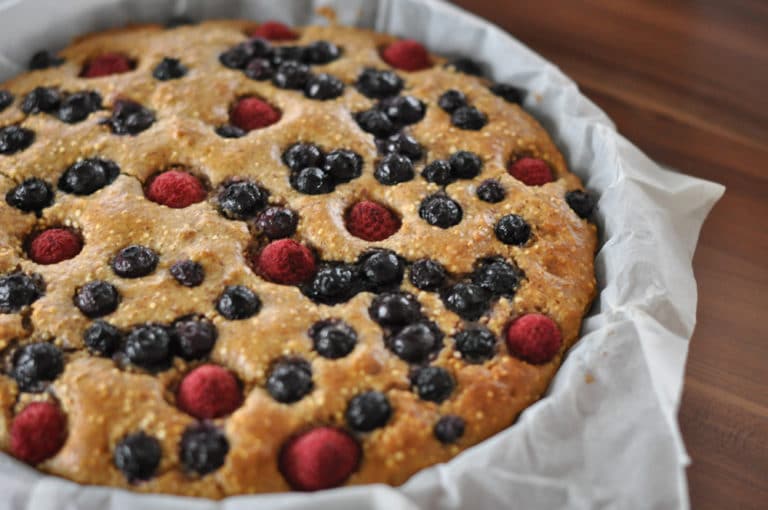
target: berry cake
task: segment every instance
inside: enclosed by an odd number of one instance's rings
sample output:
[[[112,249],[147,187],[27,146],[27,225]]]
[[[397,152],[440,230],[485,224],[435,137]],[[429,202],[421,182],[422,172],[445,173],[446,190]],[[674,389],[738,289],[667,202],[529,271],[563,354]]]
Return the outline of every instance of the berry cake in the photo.
[[[58,54],[42,51],[31,58],[31,71],[0,85],[0,382],[0,449],[40,470],[82,483],[214,498],[247,493],[318,489],[375,482],[400,485],[418,470],[446,460],[508,426],[547,389],[595,294],[596,229],[589,219],[594,203],[543,129],[520,108],[521,90],[484,79],[481,66],[469,59],[447,60],[429,53],[419,42],[341,26],[292,28],[276,22],[214,21],[197,25],[132,27],[83,37]]]

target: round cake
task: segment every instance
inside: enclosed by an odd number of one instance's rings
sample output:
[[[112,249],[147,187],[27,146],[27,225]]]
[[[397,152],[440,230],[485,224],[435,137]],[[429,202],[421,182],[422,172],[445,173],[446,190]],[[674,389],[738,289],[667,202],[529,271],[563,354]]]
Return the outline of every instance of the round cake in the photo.
[[[383,483],[398,485],[422,468],[441,462],[511,425],[547,388],[595,295],[596,228],[589,220],[594,204],[543,128],[519,104],[525,92],[483,77],[484,66],[466,58],[446,60],[415,41],[338,25],[293,28],[276,22],[211,21],[195,25],[130,27],[82,37],[59,53],[40,51],[30,61],[30,71],[0,85],[0,449],[42,471],[81,483],[213,498],[250,493],[323,489],[348,484]]]

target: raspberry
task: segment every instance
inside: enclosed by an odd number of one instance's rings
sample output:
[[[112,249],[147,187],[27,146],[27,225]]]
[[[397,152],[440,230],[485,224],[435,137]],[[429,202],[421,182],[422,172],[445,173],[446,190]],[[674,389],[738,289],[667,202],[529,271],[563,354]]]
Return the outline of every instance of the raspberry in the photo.
[[[562,335],[556,323],[550,318],[544,315],[535,313],[521,316],[513,321],[507,329],[506,340],[509,351],[516,356],[530,363],[537,364],[547,363],[559,352],[562,342]]]
[[[231,124],[244,130],[249,131],[266,127],[275,123],[281,118],[281,113],[270,105],[262,100],[255,97],[246,97],[239,100],[235,105],[230,113],[230,120]]]
[[[382,205],[371,201],[362,201],[357,203],[347,212],[345,220],[347,229],[352,235],[367,241],[380,241],[389,237],[399,230],[401,223],[399,218],[391,211]]]
[[[183,208],[202,201],[206,198],[207,193],[205,188],[199,179],[186,172],[178,170],[169,170],[159,175],[152,180],[146,190],[146,195],[148,199],[159,204],[172,208]]]
[[[293,40],[298,39],[299,35],[288,26],[282,23],[275,21],[268,21],[258,26],[258,27],[250,33],[250,37],[260,37],[268,40],[279,41]]]
[[[28,254],[31,260],[39,264],[47,265],[57,263],[74,257],[82,250],[82,241],[76,234],[69,230],[62,228],[52,228],[42,232],[32,239],[28,248]]]
[[[296,490],[311,491],[331,488],[343,484],[357,467],[360,461],[361,449],[357,442],[347,433],[341,430],[329,427],[317,427],[302,434],[290,440],[283,448],[280,454],[279,464],[280,470],[291,486]]]
[[[46,402],[33,402],[26,407],[13,419],[10,432],[10,452],[17,458],[30,464],[37,464],[55,455],[66,441],[66,418],[56,405]]]
[[[518,180],[529,186],[539,186],[555,180],[553,174],[547,163],[540,159],[527,157],[523,157],[508,166],[508,173]]]
[[[180,383],[177,393],[177,405],[183,411],[199,419],[208,419],[217,418],[229,414],[239,407],[242,401],[242,396],[238,381],[232,373],[219,366],[209,364],[200,366],[188,373]]]
[[[122,73],[130,71],[134,68],[134,63],[125,55],[118,53],[105,53],[88,61],[81,73],[81,77],[89,78],[93,78]]]
[[[290,239],[281,239],[270,243],[259,254],[256,264],[259,272],[272,282],[289,285],[294,285],[310,279],[316,272],[316,265],[314,257],[309,248]]]
[[[426,48],[419,42],[412,40],[401,40],[391,44],[383,50],[382,55],[383,59],[389,64],[397,68],[408,71],[418,71],[430,67],[432,63]]]

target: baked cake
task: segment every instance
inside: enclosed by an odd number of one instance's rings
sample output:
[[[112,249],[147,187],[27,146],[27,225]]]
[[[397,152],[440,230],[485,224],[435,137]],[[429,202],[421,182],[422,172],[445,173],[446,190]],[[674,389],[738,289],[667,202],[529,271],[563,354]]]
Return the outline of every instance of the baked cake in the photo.
[[[0,411],[0,449],[40,470],[81,483],[214,498],[247,493],[316,489],[376,482],[398,485],[422,468],[444,461],[506,427],[547,389],[595,294],[596,229],[589,219],[594,203],[542,127],[520,108],[521,90],[482,78],[483,67],[469,59],[447,60],[429,53],[421,44],[365,30],[334,25],[293,28],[275,22],[213,21],[196,25],[131,27],[82,37],[60,53],[35,53],[28,72],[0,85]]]

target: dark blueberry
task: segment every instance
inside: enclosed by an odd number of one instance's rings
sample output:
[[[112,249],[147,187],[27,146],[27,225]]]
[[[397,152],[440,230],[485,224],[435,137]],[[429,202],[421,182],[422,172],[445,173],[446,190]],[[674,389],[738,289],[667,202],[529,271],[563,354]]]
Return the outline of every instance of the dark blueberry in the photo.
[[[160,443],[157,439],[142,432],[137,432],[124,437],[116,446],[114,452],[114,461],[115,465],[130,483],[147,480],[153,477],[160,463],[162,452]]]
[[[439,263],[430,259],[420,259],[413,263],[410,269],[409,279],[412,284],[421,290],[432,291],[438,290],[443,284],[446,278],[446,272],[443,266]]]
[[[186,360],[200,359],[208,355],[212,349],[216,341],[218,335],[216,326],[211,322],[203,317],[193,316],[188,316],[179,319],[174,322],[172,328],[173,335],[179,356]]]
[[[421,363],[426,361],[430,355],[438,349],[442,344],[443,334],[435,324],[430,322],[420,322],[406,326],[389,339],[387,343],[389,348],[400,358],[410,363]]]
[[[466,320],[473,321],[479,319],[488,308],[491,295],[486,290],[479,286],[472,283],[458,283],[444,291],[441,297],[446,307],[461,317]]]
[[[328,100],[336,98],[342,95],[344,91],[344,83],[337,78],[329,74],[320,74],[313,76],[308,80],[304,89],[304,93],[307,98],[318,100]]]
[[[103,320],[96,320],[84,333],[84,343],[90,350],[102,356],[109,357],[119,349],[123,335],[119,329]]]
[[[165,28],[170,29],[177,28],[182,26],[193,25],[197,23],[190,18],[185,16],[174,16],[165,23]]]
[[[14,273],[12,274],[0,277],[0,312],[5,314],[18,312],[24,307],[30,305],[42,295],[42,281],[37,278],[21,273]]]
[[[294,89],[299,90],[304,88],[312,75],[309,69],[306,65],[293,61],[286,61],[280,65],[272,79],[273,84],[279,88],[288,89]]]
[[[305,47],[303,53],[303,61],[309,64],[319,65],[328,63],[339,58],[341,54],[340,48],[330,42],[321,40],[312,43]]]
[[[349,354],[354,348],[357,342],[357,335],[354,329],[343,321],[337,320],[324,320],[316,323],[311,327],[308,334],[313,341],[314,349],[320,356],[331,359],[336,359],[341,358]]]
[[[327,155],[323,168],[328,173],[332,176],[336,183],[345,183],[360,176],[362,172],[363,160],[361,156],[351,150],[341,149],[333,151]]]
[[[369,314],[372,319],[383,327],[389,327],[395,329],[399,329],[422,319],[421,310],[421,306],[417,299],[412,294],[406,293],[388,293],[375,296],[369,308]]]
[[[356,295],[359,290],[359,285],[357,271],[355,267],[347,264],[338,264],[324,267],[318,270],[310,284],[303,290],[305,294],[315,301],[328,305],[333,305],[347,301]]]
[[[505,244],[522,246],[529,240],[531,229],[529,225],[521,216],[514,214],[510,214],[502,217],[495,226],[495,234],[498,240]]]
[[[1,112],[11,105],[14,99],[14,97],[12,93],[8,91],[4,90],[0,90],[0,112]]]
[[[566,193],[565,197],[566,201],[573,211],[581,218],[585,219],[590,217],[595,207],[595,200],[593,196],[581,190],[574,190]]]
[[[205,475],[219,469],[224,463],[229,450],[229,444],[224,434],[213,426],[206,424],[199,424],[187,428],[182,436],[179,455],[185,469],[200,475]]]
[[[61,190],[78,195],[89,195],[111,183],[117,178],[120,170],[116,163],[111,161],[99,158],[91,158],[78,161],[66,169],[66,170],[59,180],[58,186]]]
[[[444,160],[434,160],[425,166],[421,173],[422,177],[429,182],[432,182],[442,186],[450,183],[455,180],[452,173],[451,167],[449,162]]]
[[[398,95],[403,88],[404,82],[398,75],[391,71],[384,70],[382,71],[371,68],[366,68],[359,76],[356,83],[356,88],[364,95],[370,98],[378,99]]]
[[[302,359],[293,359],[292,358],[277,362],[272,368],[266,382],[266,388],[269,394],[277,401],[283,403],[292,403],[300,400],[305,396],[313,389],[312,372],[310,364],[306,361]]]
[[[257,38],[253,38],[245,42],[239,44],[220,54],[219,61],[225,66],[234,69],[243,69],[255,58],[262,58],[269,57],[272,52],[271,46],[267,41]]]
[[[491,203],[496,203],[500,202],[504,199],[506,194],[504,189],[498,181],[493,179],[488,179],[480,184],[477,189],[477,195],[480,200]]]
[[[454,111],[451,116],[451,121],[453,125],[461,129],[468,130],[480,130],[487,124],[488,120],[486,115],[473,106],[463,106]]]
[[[404,272],[404,265],[400,258],[393,252],[388,250],[380,250],[367,255],[363,259],[361,265],[361,275],[364,279],[367,288],[374,291],[379,291],[385,288],[393,286],[399,286],[402,280]]]
[[[438,104],[445,112],[452,113],[459,108],[467,106],[467,97],[460,91],[451,89],[441,95],[438,100]]]
[[[510,85],[501,83],[497,83],[490,87],[491,92],[500,97],[511,103],[520,104],[522,101],[524,95],[522,91]]]
[[[446,67],[454,68],[457,71],[466,74],[482,77],[484,73],[482,66],[477,62],[469,58],[463,57],[459,57],[454,59],[453,59],[446,64]]]
[[[119,251],[112,261],[111,265],[115,274],[124,278],[138,278],[148,275],[154,271],[158,264],[159,258],[156,252],[147,247],[139,245],[131,245]]]
[[[154,123],[155,119],[154,113],[140,104],[129,100],[117,100],[114,105],[111,117],[102,123],[110,125],[113,133],[119,135],[135,135],[147,129]]]
[[[379,138],[389,137],[398,131],[399,127],[393,123],[386,113],[376,109],[356,113],[355,118],[359,126],[365,131]]]
[[[399,96],[387,101],[385,111],[392,121],[401,125],[407,125],[416,123],[423,119],[426,109],[425,105],[418,99],[412,96]]]
[[[351,399],[346,409],[345,416],[347,425],[352,429],[359,432],[368,432],[385,425],[392,415],[392,408],[385,394],[377,391],[369,391],[360,394]]]
[[[431,225],[446,229],[456,225],[461,222],[463,214],[462,209],[458,203],[449,197],[443,194],[437,194],[426,197],[422,202],[419,209],[419,216]]]
[[[54,194],[53,190],[47,182],[41,179],[35,178],[30,178],[25,180],[20,184],[9,191],[6,195],[6,202],[13,207],[25,212],[38,212],[44,208],[49,206],[53,203]]]
[[[162,61],[155,67],[152,74],[155,79],[163,81],[171,80],[181,78],[187,74],[187,68],[181,63],[179,59],[174,58],[164,57]]]
[[[38,342],[25,345],[16,352],[11,375],[17,382],[21,391],[34,392],[41,392],[44,388],[44,383],[52,381],[63,371],[64,365],[63,355],[60,349],[53,344],[46,342]]]
[[[296,143],[287,149],[282,156],[282,160],[292,171],[298,171],[308,167],[322,167],[324,160],[323,151],[316,145],[309,143]]]
[[[270,80],[274,75],[274,69],[269,60],[262,58],[257,58],[250,61],[245,68],[244,73],[249,79],[260,81]]]
[[[29,70],[39,70],[54,67],[58,67],[64,63],[65,59],[50,51],[42,50],[33,54],[28,64]]]
[[[87,118],[92,113],[98,110],[102,107],[102,98],[96,91],[87,91],[85,92],[77,92],[67,97],[60,105],[57,116],[62,121],[68,123],[77,123]]]
[[[270,239],[278,239],[290,237],[295,233],[298,222],[298,216],[293,210],[282,207],[269,207],[259,215],[256,225],[260,231]]]
[[[305,194],[313,195],[329,193],[335,189],[335,185],[333,177],[327,172],[321,168],[315,167],[307,167],[297,172],[293,172],[290,177],[290,183],[293,188],[298,191]]]
[[[219,194],[218,198],[220,210],[225,217],[232,219],[245,219],[252,218],[267,205],[268,196],[267,192],[254,183],[249,181],[235,181],[226,185]]]
[[[161,325],[155,324],[147,324],[133,328],[126,338],[125,342],[124,351],[130,362],[140,367],[150,370],[166,367],[171,357],[171,337],[167,329]]]
[[[216,305],[217,309],[221,315],[230,320],[239,320],[246,319],[258,313],[261,308],[261,299],[250,289],[241,285],[231,285],[226,287],[222,294],[218,297]]]
[[[518,268],[508,263],[502,259],[489,259],[481,262],[472,275],[472,282],[480,286],[497,296],[502,296],[512,297],[517,291],[522,274]]]
[[[413,377],[412,382],[419,397],[424,400],[440,403],[447,399],[453,391],[455,383],[452,377],[448,371],[440,367],[429,366],[418,370]]]
[[[28,114],[45,113],[49,113],[57,110],[61,101],[61,95],[55,88],[41,87],[36,87],[24,97],[21,104],[21,108],[24,113]]]
[[[32,144],[35,138],[34,132],[28,129],[13,125],[0,128],[0,154],[10,155],[23,150]]]
[[[477,176],[482,171],[483,163],[479,156],[474,153],[467,151],[458,151],[450,156],[449,161],[453,176],[458,179],[471,179]]]
[[[90,318],[95,318],[107,315],[115,311],[119,302],[119,294],[116,288],[111,284],[107,282],[99,280],[95,280],[87,283],[78,289],[74,297],[74,304],[83,314]]]
[[[400,154],[389,154],[382,159],[377,165],[374,174],[375,178],[382,184],[387,185],[394,185],[412,180],[414,176],[413,164],[409,158]]]
[[[465,330],[458,333],[455,337],[455,344],[456,350],[460,352],[463,359],[471,363],[481,363],[493,357],[495,353],[497,340],[494,334],[486,328],[480,327]]]
[[[435,436],[441,443],[448,444],[453,443],[463,436],[465,429],[465,422],[461,417],[454,415],[447,415],[440,418],[434,427],[433,432]]]
[[[204,281],[205,273],[203,266],[199,263],[191,260],[183,260],[173,264],[170,270],[171,275],[182,285],[188,287],[195,287],[199,285]]]
[[[416,161],[422,158],[424,153],[423,148],[416,139],[404,132],[400,132],[387,138],[376,140],[377,147],[380,153],[384,155],[391,154],[401,154],[407,157],[412,161]]]
[[[248,133],[242,129],[236,126],[228,124],[224,124],[226,125],[218,126],[215,130],[216,134],[224,138],[239,138],[244,136]]]
[[[283,46],[277,46],[273,48],[270,58],[273,65],[277,67],[287,62],[298,63],[304,59],[305,50],[302,46],[285,45]]]

